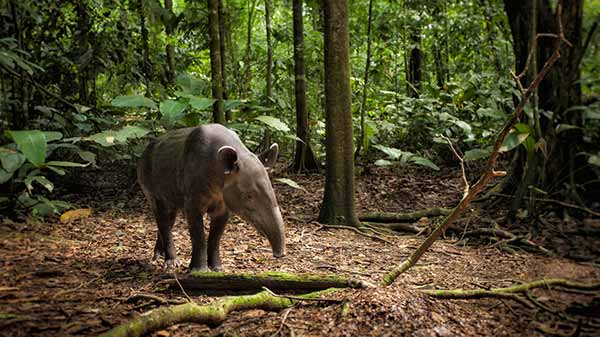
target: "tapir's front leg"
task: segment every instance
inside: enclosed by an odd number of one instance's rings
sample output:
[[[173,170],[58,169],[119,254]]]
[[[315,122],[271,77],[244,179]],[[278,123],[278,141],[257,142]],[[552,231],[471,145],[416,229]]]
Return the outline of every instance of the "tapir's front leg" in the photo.
[[[214,271],[222,271],[223,269],[221,264],[220,253],[220,240],[224,231],[227,222],[229,217],[229,213],[226,209],[222,209],[220,212],[215,214],[214,212],[210,214],[211,220],[210,229],[208,239],[208,264],[210,268]]]
[[[189,267],[189,271],[208,271],[207,262],[207,248],[203,223],[203,212],[200,212],[196,205],[190,205],[186,204],[185,211],[190,234],[192,243],[192,255]]]

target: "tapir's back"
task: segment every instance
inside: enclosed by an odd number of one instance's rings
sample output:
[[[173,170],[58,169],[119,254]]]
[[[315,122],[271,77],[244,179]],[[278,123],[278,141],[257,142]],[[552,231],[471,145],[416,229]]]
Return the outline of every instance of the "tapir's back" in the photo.
[[[234,147],[241,153],[248,152],[235,133],[219,124],[209,124],[195,127],[173,130],[151,141],[146,148],[138,165],[138,181],[147,196],[159,199],[178,207],[182,206],[185,190],[185,175],[193,174],[196,180],[201,180],[205,185],[221,183],[222,177],[217,176],[218,164],[216,160],[216,153],[220,147],[226,145]],[[187,173],[183,171],[188,167]],[[191,171],[189,167],[195,168]]]

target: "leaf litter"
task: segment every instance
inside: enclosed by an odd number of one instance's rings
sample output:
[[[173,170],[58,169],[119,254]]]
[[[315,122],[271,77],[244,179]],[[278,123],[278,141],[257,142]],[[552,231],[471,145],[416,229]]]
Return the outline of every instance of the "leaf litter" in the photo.
[[[414,268],[404,274],[390,287],[361,290],[343,290],[331,296],[344,301],[344,305],[300,303],[288,311],[266,312],[259,310],[232,313],[222,325],[214,328],[196,324],[180,324],[152,334],[156,336],[206,335],[211,336],[270,336],[276,333],[282,336],[434,336],[479,335],[497,336],[546,335],[538,327],[543,323],[563,332],[577,326],[577,322],[561,319],[547,312],[500,299],[460,300],[435,299],[420,293],[418,289],[447,288],[492,288],[547,277],[560,277],[583,281],[600,281],[598,238],[559,235],[551,231],[558,227],[567,232],[582,226],[598,226],[598,219],[562,219],[550,212],[544,228],[534,239],[559,253],[554,258],[517,250],[510,254],[484,242],[473,244],[451,237],[435,243]],[[158,306],[185,301],[184,294],[167,288],[161,282],[168,275],[159,263],[150,262],[157,229],[139,190],[131,188],[131,177],[117,177],[116,170],[106,176],[96,177],[99,173],[90,169],[95,178],[81,177],[110,188],[81,187],[69,197],[79,206],[92,209],[91,214],[65,222],[3,219],[0,226],[0,336],[94,336]],[[407,256],[421,243],[423,237],[401,235],[389,237],[393,244],[372,240],[348,230],[321,229],[316,221],[323,192],[323,178],[319,175],[295,175],[288,177],[305,189],[283,184],[274,184],[287,227],[288,254],[282,259],[273,259],[267,241],[250,226],[236,217],[232,217],[223,237],[221,251],[224,269],[230,272],[282,271],[296,273],[334,273],[378,284],[385,273]],[[357,208],[359,212],[372,211],[405,212],[436,206],[450,207],[461,197],[461,177],[451,168],[433,172],[424,169],[377,167],[366,168],[357,179]],[[558,310],[568,310],[570,303],[589,303],[593,298],[589,295],[537,289],[535,293],[544,304]],[[490,209],[480,209],[464,216],[458,226],[473,226],[502,216],[506,206],[497,204]],[[179,215],[174,227],[174,237],[179,257],[188,263],[191,246],[184,219]],[[600,334],[596,324],[580,330],[582,336]],[[210,303],[214,297],[191,296],[197,303]],[[584,263],[560,256],[593,256]],[[524,224],[512,224],[504,229],[523,230]],[[182,268],[175,272],[181,277],[186,271]]]

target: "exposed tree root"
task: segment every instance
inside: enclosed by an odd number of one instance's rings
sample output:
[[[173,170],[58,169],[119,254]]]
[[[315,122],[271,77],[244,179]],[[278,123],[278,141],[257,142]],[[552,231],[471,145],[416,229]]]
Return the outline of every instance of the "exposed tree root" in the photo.
[[[392,231],[403,232],[418,234],[428,228],[417,227],[417,226],[406,223],[386,223],[366,222],[362,223],[370,227],[377,227]]]
[[[142,336],[155,331],[160,330],[173,325],[189,322],[193,323],[206,324],[210,326],[216,326],[222,323],[226,319],[228,314],[234,311],[238,311],[254,309],[260,309],[270,311],[278,311],[290,307],[301,300],[271,295],[268,291],[263,291],[253,295],[226,297],[208,305],[199,305],[192,302],[168,307],[164,307],[152,310],[114,328],[101,335],[103,337],[125,337]],[[316,299],[339,290],[335,288],[328,289],[299,296],[295,298],[308,299]]]
[[[327,228],[332,229],[344,229],[351,230],[355,232],[360,235],[376,240],[384,242],[391,244],[393,244],[394,243],[386,239],[379,235],[374,234],[374,235],[368,233],[365,231],[371,231],[375,233],[373,230],[364,226],[358,227],[353,226],[337,225],[333,225],[321,224],[320,227],[316,231]]]
[[[465,232],[463,236],[465,237],[484,236],[492,236],[503,239],[494,244],[497,246],[504,244],[514,243],[528,248],[535,251],[541,252],[547,255],[555,255],[551,251],[535,243],[524,236],[518,236],[510,232],[501,229],[495,228],[482,228],[474,230]]]
[[[486,289],[477,289],[467,290],[463,289],[441,290],[420,290],[424,293],[434,297],[448,299],[468,299],[491,298],[502,298],[515,300],[531,308],[542,305],[538,301],[531,297],[530,290],[542,287],[550,288],[552,286],[570,289],[593,291],[600,291],[600,282],[588,283],[577,282],[564,279],[542,279],[509,287]],[[554,311],[544,306],[543,309],[554,314]],[[526,295],[526,297],[521,296]]]
[[[394,223],[409,222],[418,220],[423,217],[427,217],[444,216],[449,214],[452,210],[450,209],[439,207],[432,207],[434,208],[429,208],[407,213],[392,213],[384,212],[366,213],[359,216],[360,221],[374,222],[389,223]]]
[[[346,278],[336,275],[300,275],[277,272],[267,272],[259,274],[235,274],[216,272],[194,272],[178,280],[184,290],[191,291],[220,292],[230,292],[259,291],[264,287],[275,290],[296,291],[310,291],[321,290],[331,288],[364,288],[372,286],[367,282],[360,280]],[[177,280],[166,281],[171,287],[178,288]]]

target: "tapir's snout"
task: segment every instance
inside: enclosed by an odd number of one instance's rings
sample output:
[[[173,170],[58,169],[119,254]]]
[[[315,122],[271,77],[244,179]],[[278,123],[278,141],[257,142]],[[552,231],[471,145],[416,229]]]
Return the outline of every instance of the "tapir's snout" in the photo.
[[[267,230],[266,233],[267,238],[271,246],[274,257],[278,258],[282,257],[286,254],[285,239],[285,228],[282,217],[279,207],[275,207],[273,210],[275,221],[274,225]]]

